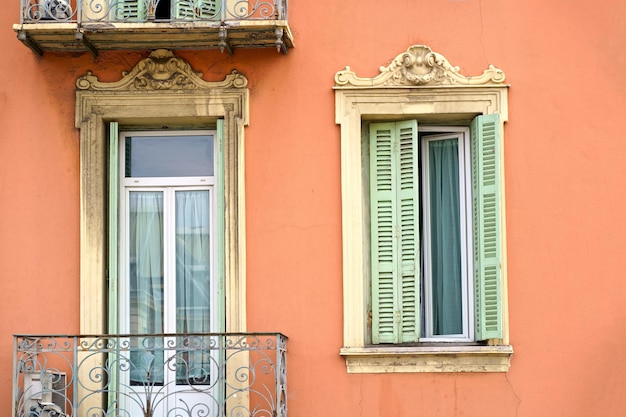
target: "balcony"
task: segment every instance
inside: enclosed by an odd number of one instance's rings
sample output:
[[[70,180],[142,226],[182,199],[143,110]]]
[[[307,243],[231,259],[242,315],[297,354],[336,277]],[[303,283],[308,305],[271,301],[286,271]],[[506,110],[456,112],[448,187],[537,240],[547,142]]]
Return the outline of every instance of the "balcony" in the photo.
[[[13,26],[19,40],[40,56],[46,51],[89,51],[95,56],[102,50],[197,49],[218,49],[232,54],[235,48],[262,48],[275,47],[279,52],[286,53],[293,45],[293,39],[287,18],[287,0],[21,0],[20,13],[20,23]]]
[[[13,393],[13,417],[112,417],[116,416],[143,417],[220,417],[236,415],[242,417],[287,417],[286,360],[286,337],[279,333],[225,333],[219,334],[108,335],[93,336],[51,335],[14,336]]]

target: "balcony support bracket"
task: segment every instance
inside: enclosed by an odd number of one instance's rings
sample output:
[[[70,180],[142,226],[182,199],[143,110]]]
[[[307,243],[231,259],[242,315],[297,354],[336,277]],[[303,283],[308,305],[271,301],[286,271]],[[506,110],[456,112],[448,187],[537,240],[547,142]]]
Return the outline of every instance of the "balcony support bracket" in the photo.
[[[287,54],[288,50],[288,48],[283,39],[284,35],[284,29],[282,28],[277,28],[279,27],[275,28],[275,32],[276,42],[275,42],[277,50],[280,54],[281,52],[285,55]]]
[[[37,55],[41,57],[43,54],[43,49],[24,32],[23,31],[19,31],[17,35],[17,38],[29,48]]]
[[[75,34],[75,39],[80,42],[91,52],[95,59],[98,57],[98,51],[94,46],[88,39],[84,34],[82,31],[78,30]]]
[[[222,53],[226,50],[231,55],[233,54],[233,50],[231,45],[230,44],[228,39],[228,35],[226,27],[222,26],[219,29],[219,39],[220,39],[218,44],[219,48]]]

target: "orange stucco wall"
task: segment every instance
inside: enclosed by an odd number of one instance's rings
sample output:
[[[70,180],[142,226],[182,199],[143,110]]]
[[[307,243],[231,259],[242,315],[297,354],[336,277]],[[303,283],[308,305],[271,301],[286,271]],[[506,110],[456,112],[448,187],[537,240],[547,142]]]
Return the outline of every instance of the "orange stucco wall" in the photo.
[[[274,50],[237,50],[233,56],[214,51],[177,51],[209,80],[220,80],[234,68],[249,77],[251,121],[246,131],[247,268],[248,328],[252,331],[280,331],[289,336],[288,353],[289,414],[293,416],[529,416],[618,416],[626,414],[626,278],[626,221],[624,117],[626,113],[626,78],[620,73],[626,63],[626,2],[615,0],[596,3],[576,0],[476,0],[290,1],[290,20],[297,47],[283,57]],[[423,374],[349,375],[338,352],[342,342],[342,287],[339,129],[334,120],[333,75],[348,64],[361,76],[375,76],[379,67],[413,44],[424,44],[443,54],[465,74],[478,74],[491,63],[504,70],[511,85],[505,149],[510,338],[515,351],[509,374]],[[40,59],[17,40],[10,26],[19,19],[18,0],[6,1],[0,19],[0,156],[0,416],[10,416],[12,333],[77,333],[79,324],[79,133],[74,127],[75,79],[90,69],[102,80],[115,81],[149,52],[105,52],[95,59],[89,54],[48,53]]]

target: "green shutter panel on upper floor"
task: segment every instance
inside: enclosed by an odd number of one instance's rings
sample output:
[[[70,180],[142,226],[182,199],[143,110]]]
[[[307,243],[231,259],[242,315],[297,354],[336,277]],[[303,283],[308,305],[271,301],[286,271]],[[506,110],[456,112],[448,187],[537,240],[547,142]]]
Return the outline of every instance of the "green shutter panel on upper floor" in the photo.
[[[174,4],[174,17],[177,19],[202,19],[217,20],[220,16],[221,5],[224,0],[177,0]]]
[[[418,234],[417,173],[417,123],[413,121],[398,123],[378,123],[370,125],[370,190],[372,301],[372,343],[396,343],[417,341],[419,333],[419,259],[417,238]]]
[[[132,21],[147,21],[147,8],[146,6],[148,2],[145,0],[117,0],[112,7],[113,15],[113,20]]]
[[[500,126],[498,114],[477,116],[471,123],[473,210],[474,284],[475,301],[475,340],[483,340],[502,337],[501,262],[502,254],[500,206]]]

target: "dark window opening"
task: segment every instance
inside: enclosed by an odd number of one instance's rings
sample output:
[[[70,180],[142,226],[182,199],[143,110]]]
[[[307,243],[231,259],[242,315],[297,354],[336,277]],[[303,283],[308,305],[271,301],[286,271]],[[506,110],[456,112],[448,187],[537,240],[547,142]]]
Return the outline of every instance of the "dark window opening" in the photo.
[[[169,0],[162,0],[158,2],[155,13],[155,17],[157,20],[164,19],[170,19],[171,17],[171,1]]]

